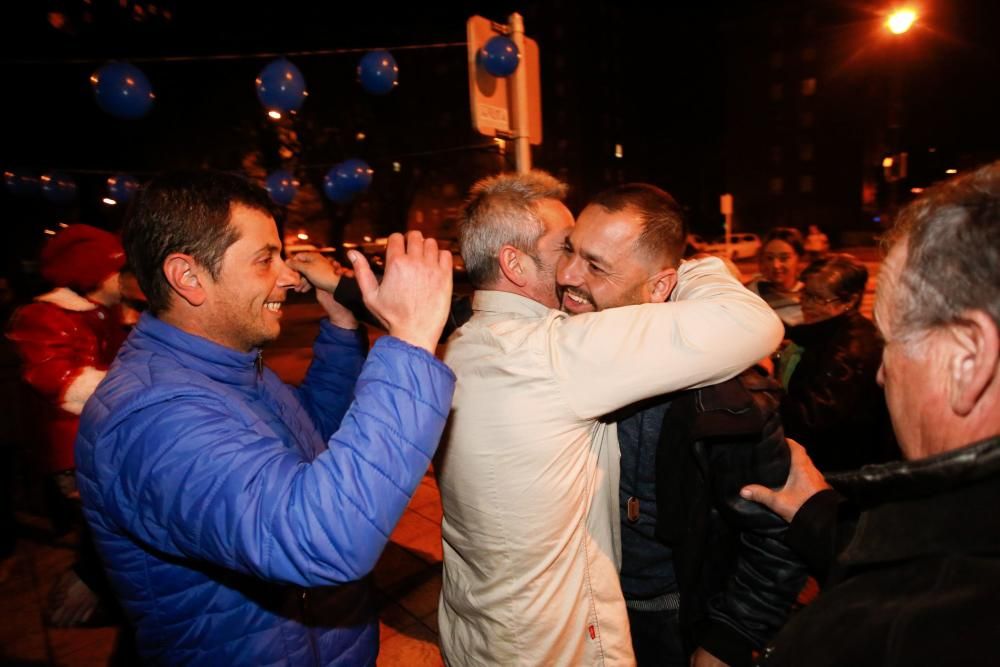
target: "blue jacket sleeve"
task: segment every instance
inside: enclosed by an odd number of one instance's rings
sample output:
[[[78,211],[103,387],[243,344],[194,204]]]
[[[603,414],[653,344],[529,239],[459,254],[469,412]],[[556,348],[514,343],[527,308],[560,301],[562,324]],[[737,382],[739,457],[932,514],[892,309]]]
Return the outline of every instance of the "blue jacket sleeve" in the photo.
[[[222,400],[208,398],[205,393],[174,397],[135,411],[100,439],[109,447],[101,457],[113,470],[103,473],[102,504],[111,521],[136,540],[169,555],[202,560],[268,580],[307,586],[328,585],[359,579],[372,569],[437,447],[449,410],[455,381],[452,372],[430,354],[388,336],[377,342],[358,379],[354,400],[326,450],[310,462],[240,410]]]
[[[350,330],[338,328],[325,319],[320,322],[320,332],[313,346],[313,358],[302,384],[296,391],[299,399],[324,440],[328,440],[340,424],[351,402],[355,385],[364,363],[367,346],[367,336],[364,329]]]

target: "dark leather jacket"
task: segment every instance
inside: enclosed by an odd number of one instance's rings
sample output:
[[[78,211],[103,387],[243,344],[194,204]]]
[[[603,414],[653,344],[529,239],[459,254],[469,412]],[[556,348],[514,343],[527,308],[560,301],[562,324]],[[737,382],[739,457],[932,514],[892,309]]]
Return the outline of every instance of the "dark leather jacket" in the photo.
[[[787,529],[785,522],[765,508],[741,498],[738,491],[749,482],[780,487],[787,477],[790,457],[778,412],[780,386],[754,368],[727,382],[675,395],[664,421],[657,458],[657,505],[660,509],[656,534],[672,548],[681,599],[681,622],[685,638],[691,649],[700,646],[731,665],[750,664],[752,650],[761,648],[781,627],[806,578],[805,566],[782,540]]]
[[[805,557],[824,584],[819,598],[795,616],[776,640],[767,665],[1000,665],[1000,646],[995,637],[1000,620],[996,597],[1000,583],[1000,435],[930,458],[867,467],[827,478],[840,493],[825,490],[809,499],[794,517],[786,540]]]

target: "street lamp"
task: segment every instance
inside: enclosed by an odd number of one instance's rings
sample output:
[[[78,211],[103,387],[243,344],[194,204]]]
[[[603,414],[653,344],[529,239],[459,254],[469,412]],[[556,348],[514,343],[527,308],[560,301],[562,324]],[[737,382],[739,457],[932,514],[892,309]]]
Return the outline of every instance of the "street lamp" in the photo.
[[[890,32],[897,35],[907,32],[913,25],[917,19],[917,14],[912,8],[902,8],[894,11],[887,17],[886,25]]]

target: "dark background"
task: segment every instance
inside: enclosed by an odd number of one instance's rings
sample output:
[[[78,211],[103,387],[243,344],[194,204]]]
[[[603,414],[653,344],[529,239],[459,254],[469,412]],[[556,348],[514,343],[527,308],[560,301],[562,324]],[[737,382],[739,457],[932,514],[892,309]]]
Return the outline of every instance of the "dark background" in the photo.
[[[584,9],[571,2],[328,3],[289,1],[263,4],[195,1],[69,0],[5,3],[0,38],[4,93],[0,113],[0,167],[20,173],[62,170],[76,177],[80,193],[74,205],[57,206],[41,198],[0,194],[1,223],[8,232],[0,257],[3,272],[19,272],[57,222],[81,221],[116,229],[124,208],[101,204],[107,175],[125,171],[143,179],[162,169],[192,165],[244,171],[257,178],[280,166],[291,167],[306,186],[284,222],[327,244],[419,226],[448,237],[462,194],[477,177],[512,166],[512,153],[503,156],[470,126],[464,23],[474,13],[501,22],[517,10],[540,49],[545,143],[533,151],[535,164],[570,182],[574,211],[599,189],[624,181],[647,180],[670,190],[687,209],[693,228],[707,236],[721,231],[718,194],[735,194],[737,228],[761,232],[773,224],[821,224],[833,237],[879,233],[896,207],[951,168],[967,169],[998,156],[999,4],[993,0],[916,2],[922,18],[910,33],[894,39],[882,27],[889,4],[821,1],[650,3],[597,1]],[[290,52],[423,46],[392,51],[400,67],[400,86],[387,97],[369,96],[355,81],[359,53],[289,56],[305,75],[310,95],[295,120],[269,121],[255,96],[254,77],[275,54]],[[130,60],[147,73],[157,97],[150,115],[138,121],[117,120],[96,107],[87,77],[110,59]],[[349,156],[367,160],[376,171],[371,189],[351,205],[336,206],[316,194],[324,172]],[[906,150],[910,174],[894,186],[885,182],[881,157]],[[901,113],[900,128],[887,127],[894,94]],[[171,57],[234,56],[219,60],[167,60]],[[819,83],[807,97],[800,86],[808,77]]]

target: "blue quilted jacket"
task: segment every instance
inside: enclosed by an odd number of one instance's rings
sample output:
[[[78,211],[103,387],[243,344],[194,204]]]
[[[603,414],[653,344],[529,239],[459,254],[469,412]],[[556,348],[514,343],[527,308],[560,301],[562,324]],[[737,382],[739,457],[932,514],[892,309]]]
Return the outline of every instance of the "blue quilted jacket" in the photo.
[[[257,352],[241,353],[184,332],[147,314],[122,348],[109,373],[84,410],[76,446],[77,472],[85,513],[112,583],[136,630],[139,649],[145,661],[160,664],[249,665],[374,665],[379,633],[363,579],[374,566],[437,446],[451,403],[455,376],[431,354],[388,336],[376,341],[366,361],[357,335],[323,322],[307,377],[299,390],[284,384],[269,369],[257,372]]]

